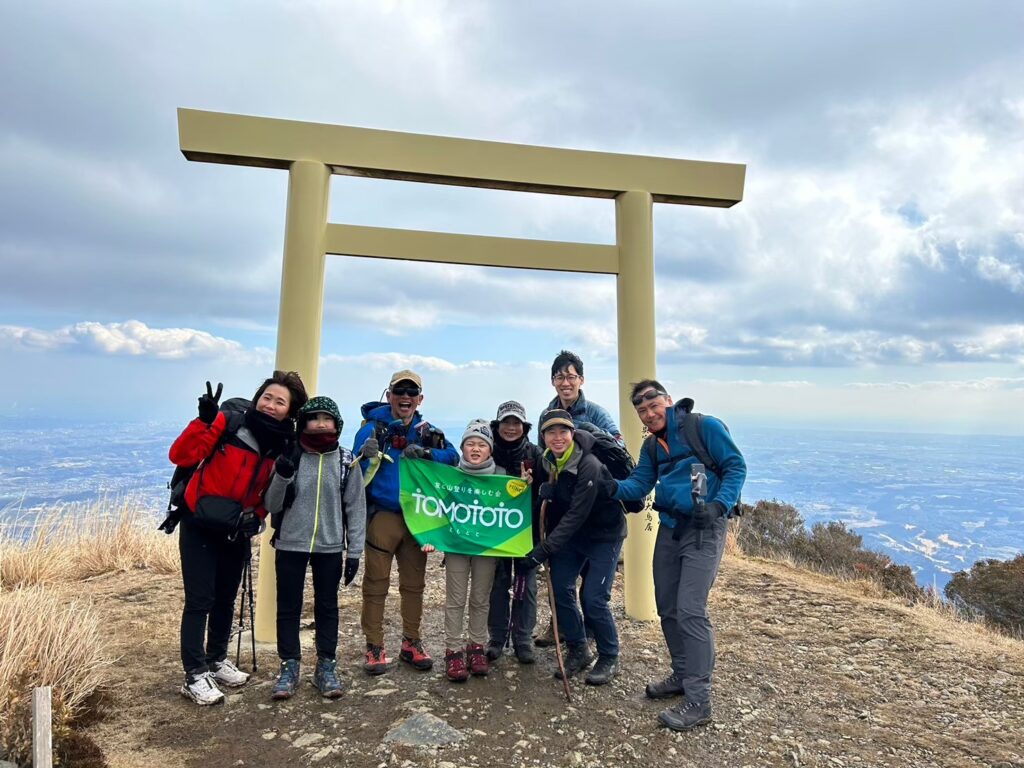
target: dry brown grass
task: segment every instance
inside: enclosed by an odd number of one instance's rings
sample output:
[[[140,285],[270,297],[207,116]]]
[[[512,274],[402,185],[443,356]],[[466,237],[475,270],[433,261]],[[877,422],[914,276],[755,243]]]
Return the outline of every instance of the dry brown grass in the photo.
[[[53,690],[53,722],[57,742],[68,737],[72,723],[87,710],[94,699],[109,683],[109,670],[114,661],[109,652],[100,622],[91,605],[83,601],[65,601],[53,590],[37,586],[17,589],[0,594],[0,744],[12,760],[28,760],[31,748],[31,694],[36,686],[51,686]]]
[[[24,586],[63,583],[111,572],[135,569],[149,569],[164,573],[176,572],[179,568],[176,539],[156,531],[152,519],[131,499],[112,502],[102,500],[83,505],[62,505],[42,511],[30,523],[22,515],[0,528],[0,591]]]

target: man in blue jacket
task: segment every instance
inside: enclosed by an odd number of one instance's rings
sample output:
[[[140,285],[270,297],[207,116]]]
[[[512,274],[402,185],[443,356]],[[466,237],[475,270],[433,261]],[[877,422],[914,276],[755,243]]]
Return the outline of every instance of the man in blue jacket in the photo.
[[[717,473],[708,470],[706,504],[695,506],[691,488],[691,466],[699,461],[680,431],[680,420],[686,416],[660,383],[650,378],[633,385],[631,399],[638,416],[650,432],[634,472],[625,480],[617,482],[606,476],[606,481],[615,486],[614,498],[621,500],[641,500],[657,486],[654,508],[660,515],[653,560],[653,572],[656,605],[671,659],[672,671],[666,679],[647,685],[646,695],[653,699],[684,695],[682,702],[659,713],[659,720],[673,730],[688,730],[711,721],[711,677],[714,665],[714,632],[707,613],[707,598],[718,571],[724,547],[728,513],[738,501],[746,475],[746,464],[723,422],[711,416],[701,417],[700,434],[704,447],[717,466]]]
[[[458,453],[445,439],[442,433],[423,420],[417,409],[423,400],[421,376],[410,370],[400,370],[392,376],[386,396],[386,403],[363,411],[366,421],[355,436],[354,449],[360,457],[363,476],[372,478],[366,488],[367,518],[364,559],[362,626],[366,641],[365,671],[372,675],[384,674],[389,666],[384,647],[383,619],[393,560],[398,562],[403,638],[399,658],[419,670],[430,670],[433,661],[423,646],[420,632],[427,557],[406,526],[399,501],[399,462],[404,458],[427,459],[450,465],[458,463]]]
[[[607,410],[595,402],[587,400],[581,388],[584,382],[583,363],[580,357],[571,351],[562,350],[553,361],[551,368],[551,383],[557,394],[543,410],[562,409],[569,413],[576,427],[582,424],[589,424],[613,436],[619,443],[623,442],[620,430],[612,417]]]

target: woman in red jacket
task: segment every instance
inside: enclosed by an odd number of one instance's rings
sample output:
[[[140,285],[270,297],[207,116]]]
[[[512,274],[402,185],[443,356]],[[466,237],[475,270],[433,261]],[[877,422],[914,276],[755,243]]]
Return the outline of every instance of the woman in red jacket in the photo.
[[[217,683],[232,687],[244,685],[249,676],[226,659],[236,597],[252,536],[258,533],[266,513],[262,498],[272,473],[276,457],[287,450],[294,437],[294,416],[308,398],[302,381],[296,372],[277,371],[258,388],[251,407],[235,415],[219,410],[220,384],[215,395],[207,382],[207,393],[199,398],[198,415],[172,444],[168,457],[176,465],[186,467],[199,464],[185,491],[185,506],[180,525],[179,543],[185,599],[180,631],[181,656],[186,678],[180,693],[200,705],[219,704],[225,699]]]

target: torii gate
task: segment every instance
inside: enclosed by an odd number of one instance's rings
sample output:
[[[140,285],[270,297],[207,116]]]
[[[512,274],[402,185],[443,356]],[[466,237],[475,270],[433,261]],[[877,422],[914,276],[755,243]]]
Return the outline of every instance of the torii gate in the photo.
[[[317,391],[326,254],[608,274],[617,275],[618,360],[620,420],[627,447],[634,456],[639,454],[642,428],[632,412],[627,383],[656,375],[653,234],[652,202],[731,208],[742,199],[746,165],[627,155],[490,142],[202,111],[178,108],[180,150],[188,160],[289,170],[276,368],[299,371],[311,395]],[[616,245],[598,245],[379,228],[327,223],[329,181],[332,174],[616,199]],[[625,606],[628,616],[648,621],[656,618],[651,569],[657,522],[649,512],[646,517],[630,516],[624,556]],[[259,568],[255,633],[260,642],[273,642],[276,635],[275,616],[276,588],[274,568]],[[268,535],[261,538],[261,563],[269,563],[273,557]]]

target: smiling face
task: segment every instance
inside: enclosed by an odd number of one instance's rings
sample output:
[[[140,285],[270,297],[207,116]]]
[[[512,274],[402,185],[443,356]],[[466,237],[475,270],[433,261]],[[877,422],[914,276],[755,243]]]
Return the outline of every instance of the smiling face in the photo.
[[[583,376],[579,374],[573,364],[568,364],[552,377],[552,384],[555,389],[562,406],[567,407],[573,404],[578,398],[580,390],[583,384]]]
[[[406,424],[410,424],[416,411],[424,399],[421,390],[413,381],[403,380],[394,384],[386,395],[386,399],[391,408],[392,417],[401,421]]]
[[[476,437],[466,438],[462,445],[462,452],[464,460],[471,465],[478,465],[488,460],[491,456],[491,447],[485,440]]]
[[[255,405],[257,411],[280,421],[288,417],[291,403],[291,393],[287,388],[279,384],[270,384],[265,389]]]
[[[563,425],[554,425],[543,431],[543,438],[546,446],[552,453],[555,457],[559,458],[566,452],[573,441],[573,431]]]
[[[523,424],[516,416],[507,416],[498,423],[498,434],[504,440],[511,443],[517,441],[523,436],[524,432]]]
[[[638,417],[651,433],[659,433],[665,428],[666,420],[666,411],[672,404],[672,399],[669,395],[660,393],[653,387],[648,387],[642,391],[635,394],[634,399],[640,399],[639,404],[635,406]]]

